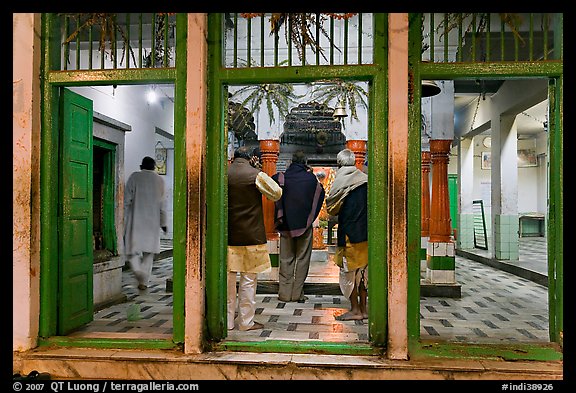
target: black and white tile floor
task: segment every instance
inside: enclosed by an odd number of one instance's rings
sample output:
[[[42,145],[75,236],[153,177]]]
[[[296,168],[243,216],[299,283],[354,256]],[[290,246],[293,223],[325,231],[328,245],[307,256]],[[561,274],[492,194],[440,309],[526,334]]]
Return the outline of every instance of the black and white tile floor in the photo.
[[[420,304],[420,338],[442,341],[478,343],[525,342],[549,342],[547,288],[523,278],[462,257],[456,256],[456,276],[463,289],[461,298],[422,297]],[[304,303],[290,303],[280,302],[275,294],[257,294],[256,320],[265,325],[264,329],[243,332],[236,330],[229,331],[227,340],[243,341],[287,340],[361,343],[368,343],[368,320],[358,321],[336,321],[334,317],[349,310],[349,301],[340,295],[321,295],[307,294],[309,299]],[[172,293],[166,290],[166,279],[172,278],[172,257],[155,262],[151,286],[145,291],[139,291],[129,270],[123,272],[123,289],[127,296],[127,301],[97,312],[92,322],[71,336],[110,338],[170,338],[172,334]],[[546,259],[535,260],[542,255],[542,248],[534,247],[531,255],[522,256],[545,266]],[[128,320],[128,311],[139,304],[139,314],[135,320]]]

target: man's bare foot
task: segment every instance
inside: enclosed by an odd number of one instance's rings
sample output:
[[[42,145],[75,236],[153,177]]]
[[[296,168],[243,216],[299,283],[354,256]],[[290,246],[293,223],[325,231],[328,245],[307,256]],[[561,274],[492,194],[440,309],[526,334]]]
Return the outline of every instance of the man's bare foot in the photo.
[[[363,319],[363,315],[361,314],[355,314],[351,312],[346,312],[346,313],[336,316],[335,317],[336,320],[341,321],[357,320],[361,320]]]
[[[368,319],[369,318],[368,313],[362,313],[363,320],[364,319]]]

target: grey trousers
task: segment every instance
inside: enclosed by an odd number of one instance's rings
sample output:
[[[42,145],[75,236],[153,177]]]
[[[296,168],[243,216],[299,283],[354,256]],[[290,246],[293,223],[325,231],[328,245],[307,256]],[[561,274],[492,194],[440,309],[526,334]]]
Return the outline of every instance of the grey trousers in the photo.
[[[293,301],[304,300],[304,293],[303,289],[309,270],[313,241],[313,230],[310,226],[301,236],[293,238],[282,236],[280,238],[280,252],[279,256],[280,260],[279,267],[279,287],[278,296],[281,301]]]

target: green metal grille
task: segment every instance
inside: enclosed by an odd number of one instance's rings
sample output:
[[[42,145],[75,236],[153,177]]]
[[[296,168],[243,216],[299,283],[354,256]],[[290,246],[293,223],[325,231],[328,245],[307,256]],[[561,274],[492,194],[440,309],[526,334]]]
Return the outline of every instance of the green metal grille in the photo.
[[[556,48],[554,44],[554,33],[557,26],[558,14],[544,13],[428,13],[423,15],[423,26],[422,59],[436,63],[464,62],[471,63],[487,62],[536,61],[558,60],[562,58],[561,48]]]
[[[169,13],[67,13],[59,14],[61,34],[62,54],[61,70],[94,70],[117,69],[160,68],[175,67],[175,57],[176,15]]]

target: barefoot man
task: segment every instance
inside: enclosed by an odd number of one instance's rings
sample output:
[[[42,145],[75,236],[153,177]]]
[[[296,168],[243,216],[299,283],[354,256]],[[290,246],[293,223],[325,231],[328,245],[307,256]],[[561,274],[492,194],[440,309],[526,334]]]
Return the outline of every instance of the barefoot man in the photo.
[[[350,300],[351,306],[350,311],[335,317],[338,321],[368,319],[367,304],[368,274],[367,209],[367,175],[355,166],[355,155],[350,149],[344,149],[338,153],[337,158],[338,169],[326,200],[327,214],[338,216],[337,247],[335,257],[335,262],[340,268],[339,283],[342,294]]]

